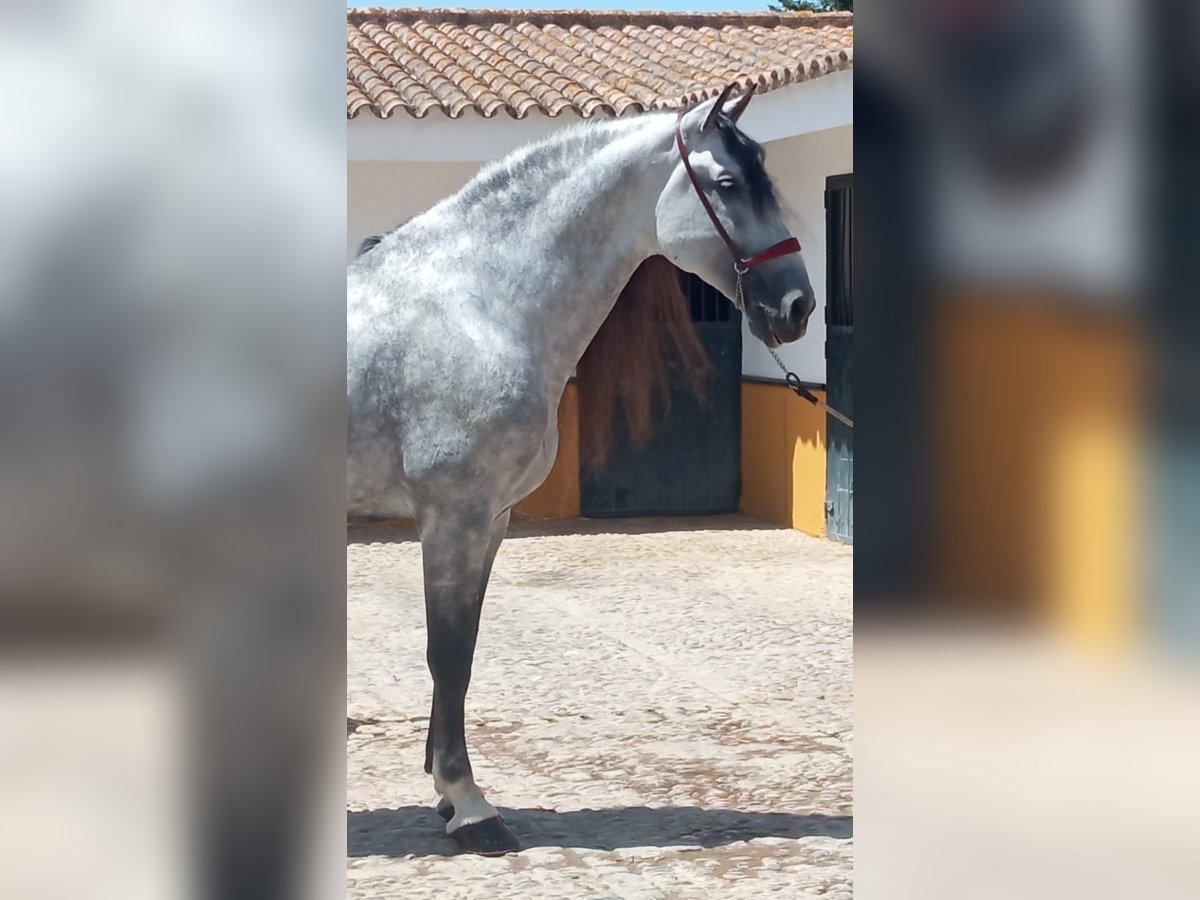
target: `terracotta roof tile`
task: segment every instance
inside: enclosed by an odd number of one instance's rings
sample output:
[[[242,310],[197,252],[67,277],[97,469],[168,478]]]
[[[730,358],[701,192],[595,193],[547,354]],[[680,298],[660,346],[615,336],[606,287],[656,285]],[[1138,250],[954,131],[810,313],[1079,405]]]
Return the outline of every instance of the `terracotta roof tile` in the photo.
[[[400,111],[421,119],[436,109],[455,119],[471,110],[487,118],[502,114],[522,119],[534,111],[555,117],[569,110],[582,116],[634,114],[654,108],[671,108],[712,96],[728,83],[755,84],[761,92],[852,67],[854,18],[849,13],[712,13],[540,11],[433,9],[352,9],[347,11],[347,116],[352,119],[365,111],[385,119]]]

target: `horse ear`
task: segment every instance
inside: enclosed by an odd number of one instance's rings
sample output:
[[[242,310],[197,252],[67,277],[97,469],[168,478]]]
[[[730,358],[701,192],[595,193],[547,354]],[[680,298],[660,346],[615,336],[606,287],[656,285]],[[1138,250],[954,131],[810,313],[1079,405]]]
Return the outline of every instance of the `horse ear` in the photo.
[[[726,112],[733,121],[737,122],[747,107],[755,91],[755,86],[752,82],[739,99],[734,102]]]
[[[700,130],[704,131],[714,124],[720,112],[722,111],[727,100],[734,87],[732,83],[725,87],[717,98],[715,98]]]

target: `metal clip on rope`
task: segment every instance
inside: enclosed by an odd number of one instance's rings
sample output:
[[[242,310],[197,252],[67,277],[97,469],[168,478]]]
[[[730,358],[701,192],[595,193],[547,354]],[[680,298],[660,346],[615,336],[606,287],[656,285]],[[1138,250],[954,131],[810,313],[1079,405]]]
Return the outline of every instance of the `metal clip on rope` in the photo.
[[[853,420],[831,407],[804,386],[797,375],[789,370],[774,349],[768,348],[771,355],[784,374],[787,385],[798,395],[815,406],[823,409],[830,415],[850,428],[854,428]]]

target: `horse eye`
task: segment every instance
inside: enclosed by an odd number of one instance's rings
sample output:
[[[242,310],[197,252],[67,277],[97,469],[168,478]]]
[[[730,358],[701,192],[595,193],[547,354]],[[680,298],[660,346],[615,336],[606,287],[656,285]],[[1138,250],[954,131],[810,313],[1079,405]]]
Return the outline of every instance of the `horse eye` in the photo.
[[[726,190],[732,190],[736,185],[735,179],[731,176],[727,175],[722,175],[717,180],[717,184],[719,188]]]

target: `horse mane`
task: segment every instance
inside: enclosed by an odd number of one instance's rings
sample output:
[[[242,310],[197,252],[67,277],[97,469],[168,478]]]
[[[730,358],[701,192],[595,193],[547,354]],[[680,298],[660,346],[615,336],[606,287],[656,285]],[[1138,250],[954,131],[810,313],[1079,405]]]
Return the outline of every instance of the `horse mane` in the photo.
[[[662,256],[652,256],[641,264],[625,286],[612,309],[577,366],[580,418],[579,427],[581,459],[593,472],[603,466],[610,451],[617,412],[620,407],[633,446],[643,446],[654,434],[657,416],[669,409],[669,377],[672,371],[681,373],[697,398],[703,399],[711,364],[691,317],[690,304],[680,285],[680,271]]]

